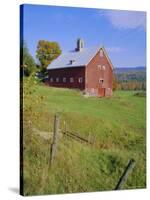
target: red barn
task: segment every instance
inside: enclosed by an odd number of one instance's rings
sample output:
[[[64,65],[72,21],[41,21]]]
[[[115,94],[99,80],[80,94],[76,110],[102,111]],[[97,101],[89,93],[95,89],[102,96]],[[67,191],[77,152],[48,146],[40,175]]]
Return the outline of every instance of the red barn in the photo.
[[[77,41],[77,47],[75,50],[67,52],[62,54],[47,67],[48,73],[48,84],[49,86],[66,88],[74,88],[79,89],[85,91],[86,94],[92,96],[97,96],[101,97],[106,96],[111,96],[112,94],[113,69],[113,66],[104,47],[84,48],[84,45],[83,40],[79,39]]]

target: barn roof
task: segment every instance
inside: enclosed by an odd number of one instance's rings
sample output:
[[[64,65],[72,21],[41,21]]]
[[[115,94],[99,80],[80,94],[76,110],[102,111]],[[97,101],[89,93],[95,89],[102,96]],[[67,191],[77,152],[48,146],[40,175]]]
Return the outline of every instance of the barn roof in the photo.
[[[80,51],[70,51],[62,54],[47,67],[47,69],[52,69],[69,68],[78,67],[87,65],[89,62],[95,55],[100,48],[101,47],[94,47],[92,48],[84,48]]]

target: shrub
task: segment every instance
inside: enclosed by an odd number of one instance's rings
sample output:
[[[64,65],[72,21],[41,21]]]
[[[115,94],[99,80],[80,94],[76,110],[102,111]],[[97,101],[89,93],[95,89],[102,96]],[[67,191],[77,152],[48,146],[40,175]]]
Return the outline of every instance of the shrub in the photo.
[[[24,125],[30,127],[32,124],[33,123],[38,120],[39,116],[39,112],[37,111],[37,107],[40,107],[43,101],[44,97],[36,94],[36,86],[38,83],[39,82],[35,79],[33,73],[32,75],[28,77],[23,79],[21,85],[22,90],[21,95],[21,110],[23,113],[23,121]]]

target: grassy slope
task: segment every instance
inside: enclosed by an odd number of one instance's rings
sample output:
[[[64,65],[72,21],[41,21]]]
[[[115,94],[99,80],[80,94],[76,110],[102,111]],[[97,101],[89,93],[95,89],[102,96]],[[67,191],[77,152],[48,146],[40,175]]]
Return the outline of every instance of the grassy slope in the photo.
[[[145,134],[146,130],[145,119],[146,115],[145,104],[146,102],[144,97],[137,97],[133,95],[133,92],[115,92],[112,98],[86,98],[81,95],[79,91],[52,88],[41,86],[37,86],[36,94],[45,96],[44,104],[42,108],[37,108],[37,110],[40,114],[40,119],[34,126],[43,131],[52,131],[53,127],[53,117],[55,112],[61,112],[61,128],[64,128],[63,122],[66,121],[68,130],[76,131],[86,138],[91,138],[91,140],[95,142],[93,146],[82,144],[64,137],[60,139],[59,147],[54,165],[52,169],[48,169],[48,165],[50,141],[45,141],[41,138],[33,135],[31,139],[26,139],[25,162],[24,167],[25,171],[24,175],[25,183],[25,195],[51,193],[61,193],[76,192],[91,191],[110,190],[114,188],[125,166],[130,158],[134,158],[136,161],[136,166],[124,187],[125,188],[140,188],[145,187],[146,182],[145,177],[146,172],[145,165]],[[23,131],[28,135],[28,130]]]

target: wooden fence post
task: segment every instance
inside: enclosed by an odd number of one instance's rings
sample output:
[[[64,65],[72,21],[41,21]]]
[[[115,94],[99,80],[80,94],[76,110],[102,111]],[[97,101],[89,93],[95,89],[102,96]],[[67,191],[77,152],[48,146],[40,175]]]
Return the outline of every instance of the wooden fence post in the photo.
[[[54,121],[54,127],[53,140],[51,145],[50,158],[50,166],[53,164],[55,157],[57,149],[58,142],[59,136],[59,130],[60,118],[58,114],[58,112],[55,116]]]
[[[128,164],[123,173],[119,180],[119,181],[116,186],[115,189],[116,190],[120,190],[127,179],[128,176],[130,172],[131,172],[135,165],[135,163],[134,159],[131,159]]]

